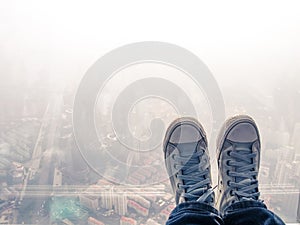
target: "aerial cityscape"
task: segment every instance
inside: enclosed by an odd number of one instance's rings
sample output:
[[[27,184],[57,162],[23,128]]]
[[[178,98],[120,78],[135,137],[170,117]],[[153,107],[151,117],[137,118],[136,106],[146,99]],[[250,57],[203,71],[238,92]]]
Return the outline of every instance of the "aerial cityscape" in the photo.
[[[204,208],[210,219],[223,224],[241,220],[264,220],[268,222],[278,215],[286,225],[300,225],[300,1],[197,1],[100,1],[96,0],[82,1],[66,0],[62,1],[13,0],[1,1],[0,12],[0,224],[57,225],[164,225],[176,205],[173,189],[185,190],[184,197],[215,205],[220,217],[209,207]],[[249,142],[229,140],[222,147],[229,155],[223,158],[222,176],[218,179],[217,136],[226,118],[245,113],[255,120],[260,134],[260,145],[259,172],[257,176],[257,148]],[[190,157],[183,152],[193,143],[178,145],[183,137],[181,132],[174,132],[174,143],[163,142],[167,129],[174,120],[184,116],[193,117],[200,122],[206,133],[211,176],[207,172],[208,161],[206,153],[198,166],[199,144],[187,164],[177,170],[183,159]],[[270,211],[258,206],[257,213],[251,208],[240,210],[245,202],[233,206],[238,209],[228,216],[223,214],[222,202],[230,204],[234,201],[254,199],[259,201],[253,205],[264,203]],[[204,218],[195,212],[203,209],[188,203],[178,213],[180,219],[189,220],[191,215]],[[176,181],[171,184],[168,173],[173,173]],[[225,149],[227,143],[236,151],[231,155],[232,148]],[[179,150],[180,156],[174,154],[173,147]],[[255,216],[265,211],[269,216]],[[231,132],[244,137],[244,132]],[[186,138],[195,140],[192,134]],[[246,207],[253,204],[246,201]]]
[[[6,95],[9,100],[5,100],[6,110],[2,110],[0,116],[1,127],[0,142],[0,224],[109,224],[113,225],[164,224],[175,205],[173,195],[164,166],[161,142],[150,151],[137,151],[141,146],[137,143],[132,143],[134,150],[120,144],[123,138],[116,135],[112,126],[110,113],[99,111],[97,124],[101,130],[99,137],[100,148],[95,160],[100,165],[96,168],[90,168],[89,158],[85,157],[77,146],[73,128],[73,104],[76,88],[67,88],[56,91],[46,87],[36,88],[29,86],[20,89],[16,95],[11,91],[3,89],[1,94]],[[299,186],[300,174],[300,134],[300,119],[298,115],[300,91],[283,85],[279,88],[274,88],[272,96],[264,96],[262,92],[251,92],[243,91],[243,95],[237,96],[227,88],[224,92],[227,114],[247,112],[254,116],[259,125],[263,143],[262,157],[259,177],[261,197],[270,209],[277,213],[287,222],[295,222],[300,220]],[[149,128],[142,125],[154,118],[159,118],[167,125],[179,115],[163,101],[155,99],[148,99],[145,104],[141,103],[132,109],[133,117],[129,118],[132,133],[141,139],[146,139],[149,134]],[[151,127],[151,132],[164,133],[157,129],[166,129],[158,125]],[[285,113],[280,112],[288,107],[289,111]],[[216,173],[214,166],[212,172]]]

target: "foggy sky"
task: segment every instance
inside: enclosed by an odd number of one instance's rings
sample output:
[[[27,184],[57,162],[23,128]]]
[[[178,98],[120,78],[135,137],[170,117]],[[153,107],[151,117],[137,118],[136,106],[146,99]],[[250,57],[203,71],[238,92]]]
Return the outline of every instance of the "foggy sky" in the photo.
[[[253,1],[247,4],[235,1],[218,2],[214,1],[206,2],[192,1],[188,3],[169,1],[152,1],[144,4],[138,1],[124,2],[117,2],[111,1],[104,3],[93,1],[78,2],[70,1],[2,1],[0,8],[0,46],[1,74],[0,79],[2,84],[30,82],[42,76],[55,84],[64,82],[77,84],[86,71],[97,59],[110,50],[131,42],[151,40],[170,42],[181,46],[193,52],[208,65],[221,87],[237,82],[243,82],[266,88],[277,78],[299,74],[300,42],[300,24],[299,3],[295,1]]]

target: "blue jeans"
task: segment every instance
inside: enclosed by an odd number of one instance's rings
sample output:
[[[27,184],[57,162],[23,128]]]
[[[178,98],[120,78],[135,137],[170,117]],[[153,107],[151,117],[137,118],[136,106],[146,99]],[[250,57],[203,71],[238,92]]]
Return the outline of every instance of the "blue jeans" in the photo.
[[[285,223],[276,215],[267,209],[264,203],[257,201],[245,201],[241,202],[238,202],[231,205],[226,209],[224,214],[222,217],[216,209],[206,204],[197,202],[187,202],[179,204],[172,212],[166,224],[169,225],[242,225],[284,225]]]

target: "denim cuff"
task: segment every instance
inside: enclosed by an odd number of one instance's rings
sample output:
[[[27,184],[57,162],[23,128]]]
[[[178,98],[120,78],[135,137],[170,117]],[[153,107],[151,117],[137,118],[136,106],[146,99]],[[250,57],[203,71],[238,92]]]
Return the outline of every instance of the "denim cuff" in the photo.
[[[176,207],[172,212],[172,214],[179,213],[177,212],[184,211],[193,211],[197,212],[212,213],[218,215],[219,215],[218,211],[213,207],[205,203],[203,203],[195,201],[190,201],[192,202],[185,202],[181,203],[178,205]]]
[[[267,209],[266,205],[260,200],[243,200],[245,201],[240,201],[232,204],[227,207],[224,211],[224,215],[228,214],[229,213],[243,209],[256,207],[260,208],[264,208]]]

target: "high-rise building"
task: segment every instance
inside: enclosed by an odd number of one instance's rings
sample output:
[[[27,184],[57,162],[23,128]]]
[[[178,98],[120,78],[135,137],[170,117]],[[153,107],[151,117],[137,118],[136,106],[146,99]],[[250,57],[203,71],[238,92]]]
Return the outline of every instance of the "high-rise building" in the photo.
[[[289,184],[291,179],[291,175],[293,174],[292,161],[293,163],[294,153],[294,148],[290,146],[286,146],[278,149],[274,154],[277,154],[278,156],[277,164],[276,165],[274,183],[280,185]]]
[[[104,223],[92,217],[89,217],[88,220],[88,225],[106,225]]]
[[[300,222],[300,191],[298,195],[299,197],[298,196],[298,201],[297,214],[297,222]]]
[[[117,214],[121,215],[125,215],[127,212],[127,193],[122,190],[120,190],[117,186],[111,185],[105,185],[101,190],[100,199],[100,203],[102,208],[109,209],[114,209]]]
[[[296,123],[294,127],[292,138],[292,145],[295,147],[296,151],[296,152],[300,153],[300,138],[299,140],[300,132],[300,123]]]
[[[59,169],[55,168],[54,170],[53,185],[54,189],[56,187],[60,187],[62,184],[62,173]]]
[[[150,218],[146,221],[146,225],[161,225],[159,223]]]
[[[149,215],[149,209],[146,208],[141,206],[141,205],[136,202],[132,200],[128,200],[128,207],[132,208],[133,209],[138,213],[143,216],[146,217]]]
[[[74,225],[74,223],[73,223],[68,219],[66,218],[61,221],[61,222],[66,225]]]
[[[79,198],[79,200],[81,204],[82,205],[91,210],[95,211],[99,208],[98,199],[92,196],[86,195],[80,195]]]
[[[122,216],[120,220],[120,225],[137,225],[137,221],[135,219],[123,216]]]
[[[93,195],[93,192],[89,190],[91,187],[87,189],[85,189],[87,190],[79,195],[79,199],[81,204],[82,205],[91,210],[94,211],[98,210],[99,206],[100,208],[99,201],[99,196]]]
[[[101,207],[107,209],[113,209],[113,202],[112,195],[112,191],[111,187],[110,187],[103,189],[103,190],[100,196]]]
[[[113,204],[115,212],[119,214],[119,215],[123,215],[124,216],[127,212],[127,197],[126,193],[116,193],[118,194],[114,194],[113,199]]]
[[[135,193],[130,193],[132,194],[128,195],[128,198],[135,201],[141,205],[142,206],[149,209],[151,205],[150,201],[146,199],[142,196]]]

